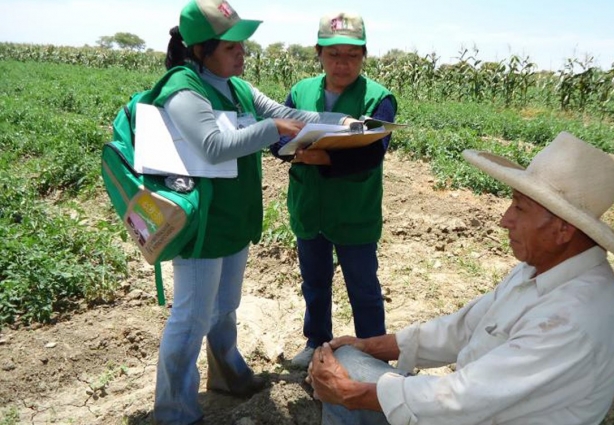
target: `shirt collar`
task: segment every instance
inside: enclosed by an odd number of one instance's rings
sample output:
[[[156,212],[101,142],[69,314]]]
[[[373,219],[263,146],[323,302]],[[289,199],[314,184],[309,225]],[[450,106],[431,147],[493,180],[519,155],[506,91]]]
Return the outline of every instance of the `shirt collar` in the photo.
[[[202,72],[200,73],[201,77],[209,81],[216,82],[220,84],[227,84],[227,83],[229,79],[228,77],[221,77],[215,74],[203,65],[202,68]]]
[[[538,293],[542,295],[551,291],[557,287],[562,283],[573,279],[606,260],[607,252],[599,246],[595,246],[577,255],[566,260],[536,277],[535,280]],[[523,273],[530,270],[533,274],[535,270],[533,267],[526,265],[527,266]],[[528,277],[526,274],[522,276]]]

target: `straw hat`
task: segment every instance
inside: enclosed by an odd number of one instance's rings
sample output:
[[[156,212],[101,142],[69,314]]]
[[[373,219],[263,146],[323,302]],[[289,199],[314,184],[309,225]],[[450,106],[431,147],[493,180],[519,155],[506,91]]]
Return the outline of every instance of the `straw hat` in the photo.
[[[463,155],[467,161],[496,179],[506,184],[537,202],[554,214],[581,230],[607,251],[614,252],[614,233],[610,227],[599,218],[614,204],[614,161],[611,156],[566,132],[562,132],[547,146],[536,155],[526,169],[500,156],[474,150],[464,150]]]

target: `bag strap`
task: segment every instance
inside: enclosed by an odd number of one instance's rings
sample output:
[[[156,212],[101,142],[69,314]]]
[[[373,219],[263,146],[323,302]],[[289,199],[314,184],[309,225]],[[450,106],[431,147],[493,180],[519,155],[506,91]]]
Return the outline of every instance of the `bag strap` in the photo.
[[[164,306],[165,304],[164,287],[163,289],[162,275],[161,264],[162,263],[158,262],[154,264],[155,278],[157,296],[158,306]]]
[[[131,140],[133,147],[135,144],[135,135],[133,127],[133,122],[134,124],[132,113],[128,105],[124,105],[123,110],[129,123],[129,125]]]
[[[202,249],[204,242],[209,205],[208,204],[208,196],[203,196],[207,193],[202,185],[211,183],[206,180],[207,179],[201,178],[198,181],[198,189],[200,193],[199,200],[199,225],[193,251],[192,253],[192,257],[199,255]]]

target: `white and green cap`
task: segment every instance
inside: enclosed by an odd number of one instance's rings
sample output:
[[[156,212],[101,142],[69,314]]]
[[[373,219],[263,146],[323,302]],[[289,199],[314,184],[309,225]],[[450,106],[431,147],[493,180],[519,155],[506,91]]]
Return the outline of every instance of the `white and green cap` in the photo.
[[[366,45],[366,34],[364,24],[362,17],[356,14],[346,13],[339,13],[331,15],[327,15],[321,18],[318,33],[318,44],[321,46],[329,46],[339,44],[348,44],[362,46]]]
[[[239,42],[247,40],[256,30],[262,21],[241,19],[237,13],[226,0],[192,0],[182,9],[180,17],[179,31],[186,45],[189,46],[209,40],[214,39]]]

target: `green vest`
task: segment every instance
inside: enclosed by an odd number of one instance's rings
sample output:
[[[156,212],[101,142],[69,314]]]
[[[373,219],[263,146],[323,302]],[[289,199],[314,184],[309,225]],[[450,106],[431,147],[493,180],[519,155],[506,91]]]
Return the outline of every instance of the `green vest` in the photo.
[[[212,178],[213,196],[209,210],[203,247],[199,258],[216,258],[231,255],[246,247],[250,242],[257,243],[261,236],[263,215],[261,182],[262,178],[261,153],[257,152],[237,159],[238,171],[238,178]],[[209,100],[214,110],[234,111],[252,114],[257,117],[250,87],[246,82],[236,77],[229,78],[230,87],[238,102],[237,106],[208,83],[202,80],[196,72],[186,67],[179,67],[179,70],[171,69],[172,74],[153,103],[161,107],[171,95],[178,91],[187,89],[196,92]],[[192,253],[194,243],[189,243],[184,249],[184,253]]]
[[[313,239],[320,233],[335,244],[346,245],[353,245],[377,242],[381,235],[382,225],[383,169],[381,165],[375,169],[346,176],[326,178],[321,175],[317,166],[298,163],[291,166],[287,202],[290,215],[291,228],[298,238]],[[338,99],[332,112],[346,113],[358,119],[361,115],[372,115],[376,108],[385,97],[390,97],[396,109],[396,101],[391,92],[373,80],[360,76],[357,80],[344,90]],[[325,75],[299,81],[291,90],[292,99],[297,109],[322,112],[325,108]]]

